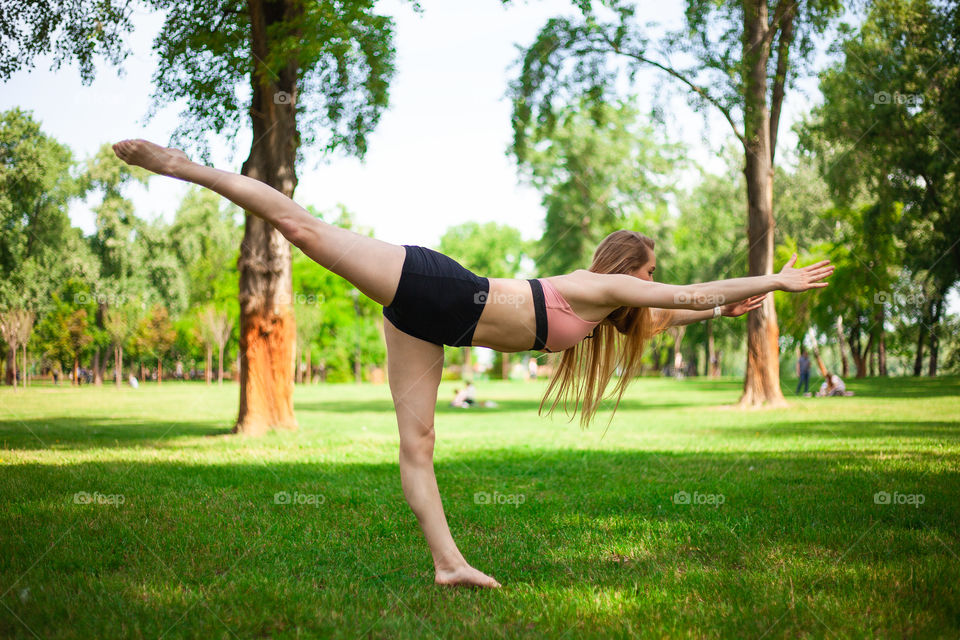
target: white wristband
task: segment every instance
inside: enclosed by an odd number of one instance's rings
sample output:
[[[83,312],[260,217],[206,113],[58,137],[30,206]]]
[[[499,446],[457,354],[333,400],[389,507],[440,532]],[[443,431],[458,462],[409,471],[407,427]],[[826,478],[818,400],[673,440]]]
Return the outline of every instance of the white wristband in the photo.
[[[722,313],[722,309],[720,306],[716,306],[713,311],[714,311],[713,316],[715,318],[719,317]]]

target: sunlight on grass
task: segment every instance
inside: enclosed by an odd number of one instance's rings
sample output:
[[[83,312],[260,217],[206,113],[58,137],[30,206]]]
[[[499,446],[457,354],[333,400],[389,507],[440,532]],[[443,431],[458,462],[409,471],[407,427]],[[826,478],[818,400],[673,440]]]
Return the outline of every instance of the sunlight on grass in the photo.
[[[301,429],[253,439],[229,435],[237,400],[237,388],[173,383],[139,389],[45,388],[0,392],[0,480],[8,525],[2,531],[2,637],[99,637],[127,628],[126,635],[156,637],[248,636],[523,637],[693,636],[738,637],[957,635],[960,567],[956,524],[960,519],[960,386],[956,379],[851,381],[854,398],[792,399],[788,409],[743,411],[731,408],[740,393],[738,381],[648,379],[633,385],[605,435],[605,415],[588,432],[561,416],[536,416],[544,384],[480,383],[479,396],[497,402],[497,408],[462,410],[447,407],[454,383],[442,384],[437,419],[437,472],[451,529],[468,559],[506,584],[497,594],[434,588],[429,554],[400,490],[395,422],[387,386],[332,385],[297,388],[295,399]],[[890,494],[890,503],[876,502],[879,491]]]

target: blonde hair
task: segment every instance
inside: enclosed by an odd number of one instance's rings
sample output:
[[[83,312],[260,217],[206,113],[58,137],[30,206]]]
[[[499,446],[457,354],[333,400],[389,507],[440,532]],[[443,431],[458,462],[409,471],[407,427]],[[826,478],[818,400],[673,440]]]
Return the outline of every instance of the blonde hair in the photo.
[[[619,370],[619,380],[611,395],[616,398],[610,420],[617,409],[627,384],[641,372],[641,361],[646,341],[664,330],[669,325],[670,315],[667,311],[655,315],[647,307],[620,307],[611,312],[595,329],[591,339],[582,341],[573,347],[564,351],[558,369],[549,384],[539,408],[540,415],[551,394],[556,394],[546,414],[551,414],[561,400],[564,412],[572,418],[579,409],[581,428],[587,427],[604,399],[605,391],[613,374]],[[597,247],[588,271],[607,274],[629,274],[650,262],[655,244],[652,239],[635,231],[619,230],[608,235]]]

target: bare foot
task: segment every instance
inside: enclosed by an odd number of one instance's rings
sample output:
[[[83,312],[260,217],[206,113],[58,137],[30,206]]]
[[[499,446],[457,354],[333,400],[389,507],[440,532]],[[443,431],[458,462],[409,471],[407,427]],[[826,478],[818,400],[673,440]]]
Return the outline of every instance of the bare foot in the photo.
[[[128,164],[139,166],[158,174],[172,176],[179,165],[190,160],[183,151],[167,148],[142,139],[132,139],[118,142],[112,147],[116,155],[122,160]]]
[[[488,588],[498,588],[503,586],[493,578],[467,565],[463,566],[452,570],[445,570],[437,569],[435,575],[435,583],[439,585],[458,586],[474,586]]]

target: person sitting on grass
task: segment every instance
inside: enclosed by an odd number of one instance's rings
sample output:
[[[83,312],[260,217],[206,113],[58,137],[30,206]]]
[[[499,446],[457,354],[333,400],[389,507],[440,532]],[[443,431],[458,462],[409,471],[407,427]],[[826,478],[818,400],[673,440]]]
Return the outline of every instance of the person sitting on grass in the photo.
[[[853,396],[853,391],[846,391],[844,382],[838,375],[828,372],[816,395],[817,397],[840,396]]]
[[[485,277],[472,273],[450,257],[421,246],[392,244],[327,224],[272,187],[252,178],[193,163],[183,152],[140,140],[123,140],[112,147],[121,160],[153,172],[203,186],[222,195],[251,214],[265,220],[310,258],[354,285],[362,293],[383,306],[388,376],[399,428],[399,466],[402,490],[420,525],[432,553],[436,584],[499,587],[500,582],[471,566],[458,549],[447,524],[433,466],[435,409],[443,364],[443,346],[485,346],[503,352],[541,351],[564,352],[539,408],[553,396],[548,414],[562,401],[565,410],[580,411],[581,425],[586,427],[597,411],[615,371],[621,375],[613,391],[617,406],[629,381],[639,374],[645,341],[669,325],[682,325],[719,316],[737,316],[774,301],[766,295],[775,290],[798,292],[826,286],[833,269],[826,260],[798,269],[795,254],[779,273],[686,285],[670,285],[653,282],[656,265],[653,240],[633,230],[611,232],[597,247],[590,267],[565,274],[529,280]]]

